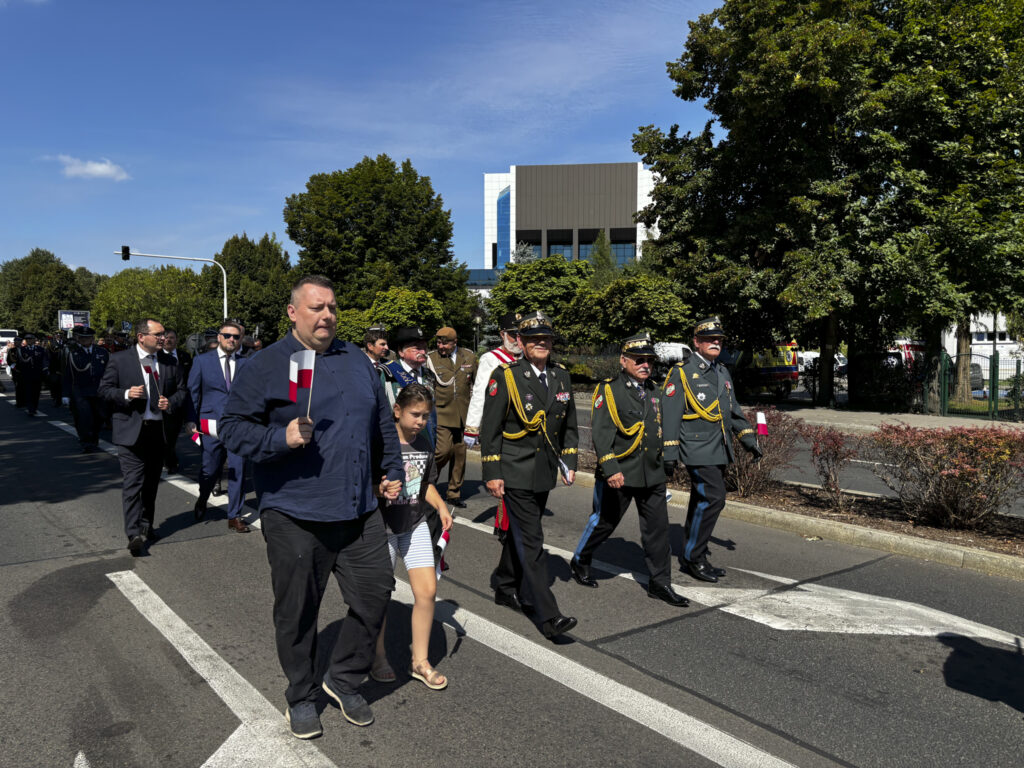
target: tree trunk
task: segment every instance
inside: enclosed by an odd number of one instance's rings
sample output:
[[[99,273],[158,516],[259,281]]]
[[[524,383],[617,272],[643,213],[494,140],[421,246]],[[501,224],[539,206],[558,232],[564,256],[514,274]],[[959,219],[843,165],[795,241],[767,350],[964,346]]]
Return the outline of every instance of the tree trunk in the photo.
[[[957,351],[955,374],[955,383],[952,399],[962,403],[968,403],[973,399],[970,384],[971,340],[970,322],[969,318],[958,323],[956,331]]]
[[[833,311],[824,320],[821,342],[821,350],[819,360],[819,378],[818,405],[831,406],[834,402],[834,373],[835,355],[837,347],[837,318]]]
[[[924,331],[925,351],[925,369],[922,384],[924,388],[925,400],[924,405],[925,411],[931,413],[938,413],[941,405],[940,386],[941,358],[944,353],[942,343],[942,329],[938,327],[931,327]]]

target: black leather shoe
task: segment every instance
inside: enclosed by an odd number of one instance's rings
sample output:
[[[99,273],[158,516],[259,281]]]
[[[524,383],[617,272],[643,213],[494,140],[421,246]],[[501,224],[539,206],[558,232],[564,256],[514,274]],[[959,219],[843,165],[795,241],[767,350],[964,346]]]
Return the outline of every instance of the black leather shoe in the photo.
[[[146,533],[145,538],[146,543],[152,543],[158,541],[160,537],[159,537],[151,527]]]
[[[196,521],[202,520],[205,515],[207,510],[207,506],[205,502],[197,501],[194,507],[194,517]]]
[[[137,557],[141,556],[145,543],[144,537],[140,535],[135,535],[130,540],[128,546],[129,551],[133,557]]]
[[[713,575],[720,578],[726,576],[727,572],[724,568],[715,567],[705,558],[702,562],[702,565]]]
[[[459,508],[466,508],[466,503],[460,499],[455,500],[448,500],[448,504],[454,507]]]
[[[697,580],[713,583],[718,582],[718,577],[712,572],[705,562],[684,561],[682,570],[686,571]]]
[[[212,492],[212,496],[220,496],[225,494],[223,487],[220,482],[218,482]]]
[[[513,609],[512,610],[519,612],[524,612],[524,607],[517,593],[513,592],[495,591],[494,603]]]
[[[648,597],[659,599],[675,607],[685,607],[689,605],[689,599],[675,593],[671,586],[654,584],[653,582],[649,582],[647,591]]]
[[[582,565],[576,558],[572,558],[570,562],[570,569],[572,577],[576,582],[582,586],[593,588],[597,588],[599,585],[597,581],[591,577],[589,566]]]
[[[573,617],[562,616],[560,615],[543,623],[542,627],[542,631],[545,637],[551,639],[563,634],[573,629],[577,624],[577,619]]]

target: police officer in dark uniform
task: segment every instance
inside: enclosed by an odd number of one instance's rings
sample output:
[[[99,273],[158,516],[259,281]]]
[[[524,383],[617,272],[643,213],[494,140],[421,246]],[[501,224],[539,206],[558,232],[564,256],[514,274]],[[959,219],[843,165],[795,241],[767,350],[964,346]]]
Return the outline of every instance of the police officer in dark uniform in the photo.
[[[501,559],[491,578],[496,603],[526,612],[532,610],[521,596],[524,583],[532,595],[534,616],[545,636],[551,639],[572,629],[577,623],[576,618],[562,615],[550,588],[543,544],[542,518],[549,492],[555,487],[559,472],[568,486],[574,482],[577,463],[578,437],[575,406],[567,370],[549,361],[554,335],[551,319],[541,312],[526,314],[519,324],[518,337],[525,357],[494,369],[488,382],[480,430],[483,478],[491,495],[505,502],[511,527],[503,545]]]
[[[26,346],[16,348],[15,353],[16,370],[18,371],[17,386],[17,399],[27,410],[28,415],[35,416],[38,408],[42,384],[47,375],[49,367],[48,353],[41,346],[37,345],[37,336],[28,332],[25,336]]]
[[[92,328],[79,326],[75,330],[75,344],[66,348],[62,385],[64,403],[70,406],[83,453],[98,450],[99,432],[104,419],[103,406],[98,393],[98,386],[109,361],[109,352],[93,343],[95,334]]]
[[[759,459],[762,454],[754,430],[746,419],[736,399],[735,390],[728,370],[717,361],[722,349],[725,335],[719,316],[702,319],[695,328],[693,353],[687,362],[673,366],[663,386],[664,451],[666,471],[671,475],[680,459],[686,466],[691,485],[686,525],[686,533],[681,567],[699,581],[714,582],[725,575],[725,570],[711,565],[707,559],[707,544],[725,502],[724,470],[734,460],[732,436],[736,435],[745,449]]]
[[[613,532],[632,501],[636,502],[646,563],[650,577],[647,590],[649,596],[679,607],[686,607],[690,601],[672,591],[665,469],[662,451],[662,432],[659,410],[660,393],[651,378],[657,357],[650,334],[642,333],[625,340],[621,350],[619,376],[604,380],[595,390],[592,401],[592,438],[599,465],[595,474],[594,508],[570,563],[571,576],[579,585],[596,588],[599,583],[591,576],[590,567],[594,552]]]

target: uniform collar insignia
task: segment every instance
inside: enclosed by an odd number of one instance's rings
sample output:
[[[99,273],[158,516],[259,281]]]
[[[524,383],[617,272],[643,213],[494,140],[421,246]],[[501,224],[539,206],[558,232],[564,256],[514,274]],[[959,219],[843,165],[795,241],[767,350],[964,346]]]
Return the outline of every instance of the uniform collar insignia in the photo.
[[[707,368],[707,364],[703,362],[700,362],[698,365],[701,370],[703,370]]]

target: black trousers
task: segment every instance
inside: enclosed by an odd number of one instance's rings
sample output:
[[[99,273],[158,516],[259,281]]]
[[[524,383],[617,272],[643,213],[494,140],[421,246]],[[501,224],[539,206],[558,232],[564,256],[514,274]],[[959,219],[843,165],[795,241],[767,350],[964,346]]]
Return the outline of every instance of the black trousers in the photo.
[[[686,525],[686,536],[682,558],[684,562],[694,562],[705,559],[707,551],[707,545],[719,516],[725,505],[726,493],[724,478],[725,465],[709,465],[707,466],[687,466],[691,486],[690,491]]]
[[[37,411],[42,387],[42,381],[40,377],[20,375],[16,381],[16,403],[17,407],[23,407],[27,408],[28,412],[33,414]]]
[[[162,421],[144,421],[138,439],[133,446],[118,445],[118,457],[123,477],[122,496],[126,535],[130,539],[137,535],[146,536],[153,526],[156,497],[163,465],[164,435]]]
[[[637,506],[641,539],[645,555],[645,561],[652,583],[667,587],[671,582],[671,554],[668,533],[668,519],[665,482],[651,487],[624,487],[617,489],[609,487],[605,479],[595,484],[593,510],[574,554],[575,558],[583,565],[589,566],[596,550],[614,531],[631,503],[635,501]]]
[[[514,591],[531,596],[536,610],[535,618],[541,623],[561,615],[556,600],[549,586],[549,578],[543,541],[542,518],[549,492],[535,492],[531,490],[513,489],[506,487],[504,493],[505,506],[509,514],[509,534],[505,540],[500,560],[491,580],[495,591],[508,593]]]
[[[169,416],[164,415],[167,422],[167,440],[165,446],[164,464],[170,470],[177,470],[179,466],[179,459],[176,450],[177,441],[182,430],[184,422],[182,416],[177,414]]]
[[[103,422],[102,402],[98,396],[86,396],[72,390],[69,394],[69,402],[80,443],[84,447],[98,445],[99,437],[99,432]]]
[[[395,583],[382,516],[377,509],[354,521],[316,522],[300,520],[274,510],[263,510],[261,520],[271,572],[274,601],[273,615],[278,656],[288,682],[286,697],[289,706],[316,699],[321,682],[316,673],[319,608],[329,579],[333,573],[348,609],[331,654],[327,675],[334,689],[342,693],[354,693],[368,673],[374,657],[375,645]]]

